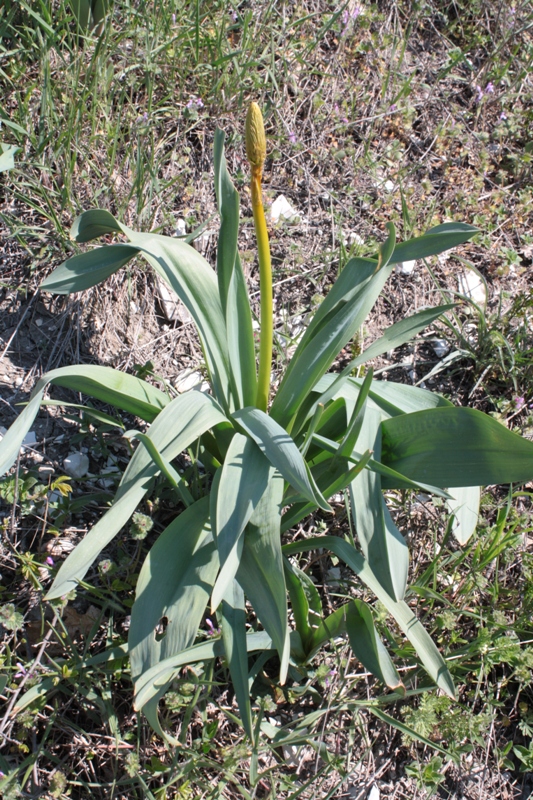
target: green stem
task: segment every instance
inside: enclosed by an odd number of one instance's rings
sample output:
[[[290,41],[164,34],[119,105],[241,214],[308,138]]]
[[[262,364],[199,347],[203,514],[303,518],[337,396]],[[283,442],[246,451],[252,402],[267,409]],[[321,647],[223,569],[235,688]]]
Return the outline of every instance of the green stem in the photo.
[[[253,215],[258,247],[258,252],[260,275],[260,335],[259,366],[256,405],[260,410],[267,411],[270,388],[271,370],[273,343],[273,310],[272,287],[272,274],[269,241],[261,193],[261,177],[260,172],[252,175],[251,188]]]

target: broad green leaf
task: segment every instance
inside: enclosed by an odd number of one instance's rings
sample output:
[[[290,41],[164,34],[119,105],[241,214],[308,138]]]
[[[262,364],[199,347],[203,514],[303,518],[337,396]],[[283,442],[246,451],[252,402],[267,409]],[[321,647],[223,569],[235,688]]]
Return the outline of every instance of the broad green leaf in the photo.
[[[447,488],[529,481],[533,478],[533,443],[510,431],[494,419],[475,409],[453,408],[438,408],[394,417],[383,422],[383,462],[397,471],[413,480]],[[382,485],[388,487],[388,482],[384,479]]]
[[[50,383],[86,394],[149,421],[153,420],[168,403],[168,397],[153,386],[133,376],[103,366],[85,365],[61,368],[45,374],[37,383],[31,394],[30,401],[0,442],[0,474],[4,474],[16,461],[24,438],[31,426],[39,410],[45,389]]]
[[[359,600],[352,600],[346,607],[346,628],[352,650],[363,666],[393,691],[400,691],[405,688],[395,668],[393,663],[376,630],[371,612],[367,604]]]
[[[352,514],[361,548],[374,574],[388,593],[397,601],[402,600],[406,589],[409,560],[408,548],[404,538],[392,520],[381,491],[381,476],[376,472],[365,469],[350,483],[350,497]],[[360,447],[372,450],[377,461],[381,459],[381,416],[379,412],[368,407],[360,437]]]
[[[310,577],[289,560],[284,558],[285,577],[290,598],[296,629],[300,635],[303,648],[306,656],[309,652],[314,632],[322,625],[322,603],[319,593]]]
[[[185,506],[189,506],[193,504],[194,500],[187,487],[184,480],[170,462],[162,456],[148,435],[135,431],[129,431],[123,435],[129,439],[136,439],[142,443],[146,448],[150,456],[160,471],[177,491],[181,499]]]
[[[454,516],[452,527],[453,534],[461,545],[465,545],[475,531],[477,526],[481,494],[481,490],[479,486],[472,487],[455,487],[451,492],[451,497],[446,500],[446,506]]]
[[[215,395],[226,411],[236,406],[231,397],[232,374],[227,345],[226,325],[220,302],[216,275],[206,260],[191,246],[180,240],[154,234],[145,234],[129,232],[129,237],[131,242],[141,250],[145,258],[162,278],[166,281],[188,309],[196,324],[204,350]]]
[[[362,454],[354,450],[351,458],[347,459],[348,463],[354,463],[358,468],[363,460],[366,468],[375,472],[382,476],[382,486],[384,488],[386,480],[387,488],[419,489],[437,495],[446,499],[450,496],[448,492],[438,487],[420,482],[415,481],[401,474],[385,464],[367,457],[367,453]],[[312,437],[321,447],[322,451],[318,457],[312,461],[313,473],[316,472],[315,466],[317,466],[327,459],[327,454],[336,455],[338,450],[338,443],[317,434]]]
[[[390,417],[436,407],[453,407],[452,403],[436,393],[418,387],[405,384],[400,384],[389,381],[373,380],[370,389],[369,396],[372,404],[381,410],[383,417]],[[351,378],[334,386],[339,376],[330,373],[324,376],[317,383],[314,389],[320,396],[318,402],[325,396],[329,399],[330,393],[332,399],[345,398],[348,409],[356,403],[361,388],[363,384],[363,379]]]
[[[17,152],[21,149],[15,145],[11,145],[4,143],[0,143],[0,172],[6,171],[10,169],[14,168],[15,164],[14,156],[16,152]]]
[[[261,410],[254,408],[245,408],[233,413],[233,417],[238,423],[252,438],[269,461],[293,487],[305,497],[324,510],[329,511],[330,507],[316,486],[308,466],[290,435],[275,421]]]
[[[83,213],[76,218],[71,228],[70,234],[72,239],[79,243],[85,243],[110,233],[124,233],[124,226],[120,225],[108,211],[101,209],[93,209]]]
[[[197,326],[216,395],[226,411],[235,406],[232,397],[232,375],[227,347],[226,326],[220,301],[216,275],[208,263],[194,248],[182,241],[157,234],[136,232],[116,220],[109,214],[100,210],[93,210],[81,215],[73,226],[73,235],[80,241],[86,241],[94,237],[99,230],[103,232],[121,232],[129,239],[133,248],[139,251],[160,276],[166,281],[188,309]],[[112,245],[91,252],[102,254],[119,246]]]
[[[207,661],[224,655],[224,649],[222,639],[214,639],[207,642],[203,642],[193,646],[175,656],[165,659],[142,675],[138,682],[138,689],[134,704],[135,710],[141,710],[157,693],[160,687],[168,684],[182,667],[188,664]],[[272,648],[272,641],[266,632],[248,634],[246,638],[247,651],[252,652],[268,650]]]
[[[105,280],[116,272],[138,254],[138,248],[125,244],[115,244],[105,247],[99,247],[71,257],[53,271],[41,284],[41,289],[59,294],[68,294],[83,291]]]
[[[362,385],[349,422],[346,433],[341,442],[338,449],[338,453],[333,459],[340,457],[347,458],[351,456],[358,441],[365,416],[366,410],[366,402],[372,383],[373,371],[371,367],[365,377]]]
[[[128,639],[133,681],[137,682],[140,676],[164,659],[174,656],[192,646],[202,620],[218,568],[218,558],[209,522],[209,500],[206,496],[188,508],[181,514],[163,531],[149,551],[140,572],[136,588],[136,596],[131,615],[131,623]],[[157,629],[163,619],[166,624],[163,631],[158,633]],[[160,685],[157,693],[165,691]]]
[[[248,678],[248,657],[246,637],[246,613],[244,595],[243,590],[235,579],[227,590],[218,612],[221,619],[222,634],[225,652],[244,729],[253,742],[254,736]]]
[[[376,301],[392,269],[389,265],[375,272],[376,263],[354,258],[345,266],[340,277],[319,308],[301,340],[280,384],[271,408],[271,415],[281,426],[288,427],[298,410],[321,376],[327,371],[342,348],[352,339]],[[346,283],[344,296],[340,294],[339,289]],[[322,309],[330,307],[330,311],[326,315]]]
[[[273,471],[269,462],[255,443],[249,437],[236,433],[231,442],[221,472],[216,501],[216,520],[215,533],[221,568],[213,590],[212,601],[212,609],[216,610],[231,584],[238,570],[243,544],[244,530],[266,490]]]
[[[420,259],[435,255],[464,243],[473,237],[479,231],[476,227],[463,223],[449,222],[435,227],[426,232],[423,236],[412,239],[397,245],[389,263],[394,264],[406,261]]]
[[[396,243],[396,232],[393,223],[387,221],[386,226],[389,235],[386,240],[379,249],[378,269],[386,267],[390,260],[394,251]]]
[[[224,151],[224,133],[217,128],[214,143],[214,155],[215,189],[221,222],[217,250],[217,274],[221,305],[226,322],[229,358],[238,396],[238,407],[254,404],[256,395],[256,373],[255,350],[250,303],[245,279],[237,249],[239,218],[239,196],[233,185],[227,169]]]
[[[323,548],[331,551],[349,566],[376,596],[391,614],[403,632],[413,645],[424,667],[437,686],[451,697],[455,697],[455,690],[452,679],[446,664],[428,633],[405,601],[397,602],[388,594],[374,574],[363,556],[349,543],[337,537],[329,536],[317,536],[286,545],[282,548],[285,555]]]
[[[346,633],[346,604],[345,604],[323,619],[318,627],[313,632],[310,644],[308,656],[310,660],[314,655],[326,642],[331,641]]]
[[[122,478],[113,505],[77,546],[62,565],[47,595],[48,599],[61,597],[76,587],[98,555],[126,523],[152,485],[153,478],[160,472],[145,446],[138,446]],[[164,458],[171,461],[198,438],[205,431],[226,419],[214,399],[200,392],[190,392],[173,399],[159,415],[149,429],[147,434]]]
[[[356,464],[344,458],[339,458],[335,460],[330,458],[321,462],[311,469],[312,475],[319,489],[325,498],[329,498],[346,488],[351,482],[370,461],[370,451],[367,451]],[[316,503],[300,502],[298,498],[285,494],[285,504],[291,504],[290,509],[283,515],[281,529],[282,533],[294,526],[300,521],[316,510]]]
[[[280,474],[274,474],[246,529],[240,565],[237,574],[237,579],[251,603],[258,617],[271,638],[280,658],[280,684],[284,683],[286,679],[290,650],[289,631],[287,621],[287,593],[284,575],[284,567],[280,539],[280,524],[284,482]]]

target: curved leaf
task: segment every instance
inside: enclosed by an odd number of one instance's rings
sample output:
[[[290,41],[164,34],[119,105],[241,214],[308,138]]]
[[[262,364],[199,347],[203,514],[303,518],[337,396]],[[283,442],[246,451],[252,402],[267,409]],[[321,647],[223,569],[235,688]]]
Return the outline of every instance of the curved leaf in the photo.
[[[224,651],[222,639],[215,639],[208,642],[199,643],[176,655],[165,659],[142,675],[138,682],[138,689],[134,706],[135,710],[141,710],[157,693],[160,687],[168,684],[173,678],[181,667],[189,664],[206,661],[224,655]],[[271,649],[272,643],[267,633],[263,632],[248,634],[246,638],[247,652],[253,652]]]
[[[144,446],[140,446],[136,450],[121,480],[114,503],[110,508],[72,552],[61,567],[47,595],[48,599],[61,597],[76,587],[100,552],[113,538],[127,521],[152,485],[152,480],[160,470]],[[147,434],[157,449],[166,460],[171,461],[210,428],[226,419],[214,399],[200,392],[190,392],[174,399],[160,414],[150,428]]]
[[[283,493],[283,478],[277,473],[271,480],[246,529],[240,565],[237,574],[237,579],[251,603],[255,612],[271,638],[280,658],[280,684],[284,683],[286,679],[290,651],[289,632],[287,621],[287,593],[284,575],[284,567],[280,539],[280,524]]]
[[[394,264],[406,261],[422,259],[443,252],[466,242],[479,232],[478,228],[464,223],[450,222],[435,227],[427,231],[423,236],[411,239],[396,246],[389,263]]]
[[[209,521],[209,501],[207,497],[198,501],[183,512],[164,530],[150,550],[141,569],[136,589],[136,596],[131,615],[131,623],[128,640],[133,680],[136,685],[141,676],[161,661],[181,653],[194,643],[218,568],[218,559]],[[157,628],[163,618],[166,622],[165,630],[157,636]],[[159,685],[156,697],[163,693],[165,686]]]
[[[393,522],[382,494],[381,476],[376,472],[364,468],[350,484],[350,495],[352,512],[359,542],[370,567],[386,591],[398,601],[403,598],[407,584],[409,557],[407,545],[403,536]],[[381,415],[379,411],[369,408],[366,412],[363,428],[360,437],[360,446],[373,450],[375,459],[379,462],[381,455]]]
[[[33,390],[28,404],[1,440],[0,445],[0,474],[6,472],[16,461],[24,438],[31,426],[38,412],[46,387],[51,384],[69,388],[100,400],[149,421],[153,420],[169,401],[168,397],[162,392],[139,378],[123,373],[108,367],[85,365],[60,368],[47,373],[38,381]]]
[[[251,436],[267,459],[296,490],[325,511],[331,510],[329,505],[316,486],[308,466],[290,435],[268,415],[256,408],[245,408],[233,413],[233,417],[244,430]]]
[[[243,536],[245,528],[266,490],[273,471],[270,464],[258,447],[249,437],[236,433],[231,442],[221,471],[216,500],[216,522],[215,531],[221,569],[213,590],[212,605],[213,611],[217,608],[231,584],[238,570],[243,544]]]
[[[406,691],[392,661],[377,632],[374,624],[372,614],[367,604],[359,600],[352,600],[346,607],[346,627],[351,647],[355,655],[370,672],[393,691]]]
[[[53,271],[41,284],[41,289],[59,294],[68,294],[83,291],[103,281],[116,272],[138,254],[139,249],[128,244],[115,244],[105,247],[100,247],[71,257]]]
[[[439,688],[451,697],[455,697],[454,684],[446,664],[428,633],[409,607],[404,601],[397,602],[385,591],[362,555],[348,542],[333,536],[318,536],[286,545],[282,548],[285,555],[323,548],[331,551],[352,569],[384,605],[413,645],[424,667]]]
[[[533,443],[511,432],[494,419],[475,409],[453,408],[438,408],[394,417],[383,422],[383,462],[397,471],[413,480],[447,488],[528,481],[533,479]],[[384,479],[382,484],[385,488],[388,484]]]

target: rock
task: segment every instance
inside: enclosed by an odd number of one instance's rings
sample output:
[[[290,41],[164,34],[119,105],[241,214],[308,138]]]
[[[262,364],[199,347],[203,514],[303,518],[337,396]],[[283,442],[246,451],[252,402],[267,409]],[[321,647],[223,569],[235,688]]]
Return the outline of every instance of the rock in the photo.
[[[301,220],[301,215],[295,208],[294,209],[284,195],[280,195],[272,204],[270,211],[270,216],[272,223],[285,222],[292,224],[298,224]]]
[[[178,375],[174,382],[174,386],[179,393],[184,393],[192,390],[196,390],[204,392],[208,392],[210,388],[209,383],[205,381],[201,373],[192,369],[188,368]]]
[[[436,339],[431,342],[432,348],[434,351],[437,358],[442,358],[447,355],[451,348],[449,344],[446,340],[440,339]]]
[[[187,227],[185,219],[181,218],[176,219],[175,237],[184,237],[187,233]]]
[[[458,287],[460,293],[478,305],[485,306],[487,301],[487,295],[486,286],[482,278],[475,270],[465,267],[458,275]]]
[[[406,262],[401,262],[396,265],[395,268],[396,273],[399,274],[410,275],[413,271],[416,265],[416,261],[404,261]]]
[[[183,325],[192,322],[192,318],[188,310],[175,294],[172,292],[166,283],[160,276],[156,276],[156,286],[162,310],[166,319],[170,322],[177,322]]]
[[[63,460],[63,465],[65,470],[72,478],[79,479],[85,476],[89,470],[89,460],[87,456],[81,453],[73,453]]]

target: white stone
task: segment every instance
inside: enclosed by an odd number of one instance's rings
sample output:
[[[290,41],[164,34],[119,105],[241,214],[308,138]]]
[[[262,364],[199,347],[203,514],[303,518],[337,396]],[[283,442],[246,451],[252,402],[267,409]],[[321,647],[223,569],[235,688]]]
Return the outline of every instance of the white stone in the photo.
[[[280,195],[271,205],[270,212],[271,221],[275,224],[279,222],[286,222],[292,224],[298,224],[301,220],[301,214],[292,206],[284,195]]]
[[[450,350],[450,345],[446,340],[440,339],[434,339],[431,344],[437,358],[442,358],[447,355]]]
[[[340,231],[340,238],[343,243],[346,247],[350,247],[355,244],[360,245],[364,244],[363,238],[354,231]]]
[[[195,370],[188,368],[178,375],[174,382],[174,386],[179,393],[184,393],[193,390],[198,390],[204,392],[209,391],[209,384],[204,379],[201,373]]]
[[[79,479],[83,477],[88,473],[89,467],[89,460],[87,456],[81,453],[73,453],[63,460],[63,465],[65,470],[72,478]]]
[[[299,760],[298,755],[301,747],[293,745],[283,745],[282,747],[283,755],[286,766],[296,768],[299,764]]]
[[[383,184],[383,188],[389,193],[393,191],[395,187],[395,183],[390,180],[388,180]]]
[[[485,305],[487,300],[487,294],[485,285],[479,274],[474,270],[466,267],[458,275],[458,282],[459,292],[479,305]]]
[[[187,232],[187,227],[185,219],[179,217],[176,221],[175,236],[180,237],[185,236]]]
[[[407,261],[398,263],[395,267],[396,274],[403,274],[408,275],[412,273],[416,265],[416,260],[411,261]]]
[[[380,791],[377,785],[375,784],[374,784],[371,789],[367,797],[367,800],[380,800]]]

